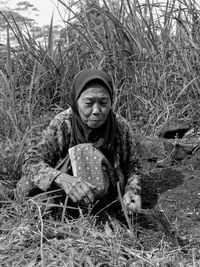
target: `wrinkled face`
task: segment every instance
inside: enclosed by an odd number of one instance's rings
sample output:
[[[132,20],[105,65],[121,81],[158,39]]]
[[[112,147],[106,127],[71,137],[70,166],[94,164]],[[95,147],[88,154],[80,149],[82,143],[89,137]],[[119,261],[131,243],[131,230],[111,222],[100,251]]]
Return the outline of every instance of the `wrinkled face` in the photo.
[[[83,122],[89,126],[91,128],[97,128],[101,126],[105,121],[111,108],[111,100],[110,95],[107,89],[103,85],[96,83],[92,84],[90,84],[81,94],[77,101],[79,114]]]

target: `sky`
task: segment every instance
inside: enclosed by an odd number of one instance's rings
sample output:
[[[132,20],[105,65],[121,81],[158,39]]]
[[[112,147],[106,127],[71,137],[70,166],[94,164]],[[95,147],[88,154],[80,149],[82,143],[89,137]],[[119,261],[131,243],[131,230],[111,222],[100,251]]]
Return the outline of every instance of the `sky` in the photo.
[[[22,11],[18,11],[21,15],[26,16],[30,18],[35,20],[40,26],[47,25],[49,25],[51,20],[52,15],[54,12],[54,25],[58,24],[62,25],[62,20],[56,7],[57,3],[57,0],[26,0],[28,2],[34,6],[39,11]],[[0,11],[4,8],[11,8],[12,10],[16,8],[18,2],[22,2],[25,1],[25,0],[0,0]],[[64,8],[60,3],[59,5],[59,9],[62,13],[62,16],[64,16]]]

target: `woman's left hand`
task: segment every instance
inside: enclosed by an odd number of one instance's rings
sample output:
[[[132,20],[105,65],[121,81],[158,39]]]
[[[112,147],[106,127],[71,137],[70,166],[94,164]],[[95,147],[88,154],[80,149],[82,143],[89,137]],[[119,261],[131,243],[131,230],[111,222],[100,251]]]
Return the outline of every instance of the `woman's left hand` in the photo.
[[[124,194],[123,199],[124,203],[128,210],[129,211],[134,212],[138,212],[141,208],[141,199],[140,195],[136,194],[132,191],[130,191],[132,190],[128,191]]]

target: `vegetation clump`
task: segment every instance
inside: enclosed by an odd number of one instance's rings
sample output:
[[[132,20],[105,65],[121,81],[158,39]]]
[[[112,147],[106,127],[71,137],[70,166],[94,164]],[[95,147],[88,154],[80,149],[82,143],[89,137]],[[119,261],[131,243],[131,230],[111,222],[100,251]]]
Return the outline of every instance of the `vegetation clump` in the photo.
[[[134,129],[145,135],[154,135],[159,126],[171,118],[185,119],[195,127],[199,125],[200,69],[200,6],[196,0],[168,0],[164,2],[146,0],[120,1],[79,0],[74,3],[58,0],[58,8],[66,9],[69,18],[63,20],[65,26],[59,29],[53,25],[53,17],[44,36],[31,30],[31,21],[19,21],[20,17],[14,12],[8,16],[7,12],[0,11],[0,16],[2,21],[1,32],[6,28],[6,44],[0,44],[0,198],[0,232],[0,258],[1,266],[107,266],[177,266],[197,266],[199,253],[194,244],[183,249],[177,248],[159,232],[138,229],[133,225],[135,235],[133,237],[127,228],[114,221],[101,228],[96,227],[94,218],[80,216],[78,220],[71,221],[64,217],[60,219],[44,215],[37,202],[26,200],[22,202],[14,198],[12,191],[21,175],[24,155],[28,147],[39,140],[42,129],[46,128],[53,115],[69,107],[69,92],[74,75],[80,70],[93,67],[104,70],[111,75],[115,88],[116,101],[113,109],[128,119]],[[153,238],[148,243],[148,234],[142,231],[147,231],[151,237],[159,235],[158,242],[153,243]]]

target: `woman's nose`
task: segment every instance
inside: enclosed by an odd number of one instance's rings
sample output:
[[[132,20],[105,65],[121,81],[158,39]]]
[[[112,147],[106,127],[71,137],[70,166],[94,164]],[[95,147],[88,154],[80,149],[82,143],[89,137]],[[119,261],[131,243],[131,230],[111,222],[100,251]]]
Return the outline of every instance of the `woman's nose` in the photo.
[[[93,109],[92,113],[95,115],[97,115],[101,113],[100,110],[100,105],[99,107],[98,103],[96,103],[93,105]]]

